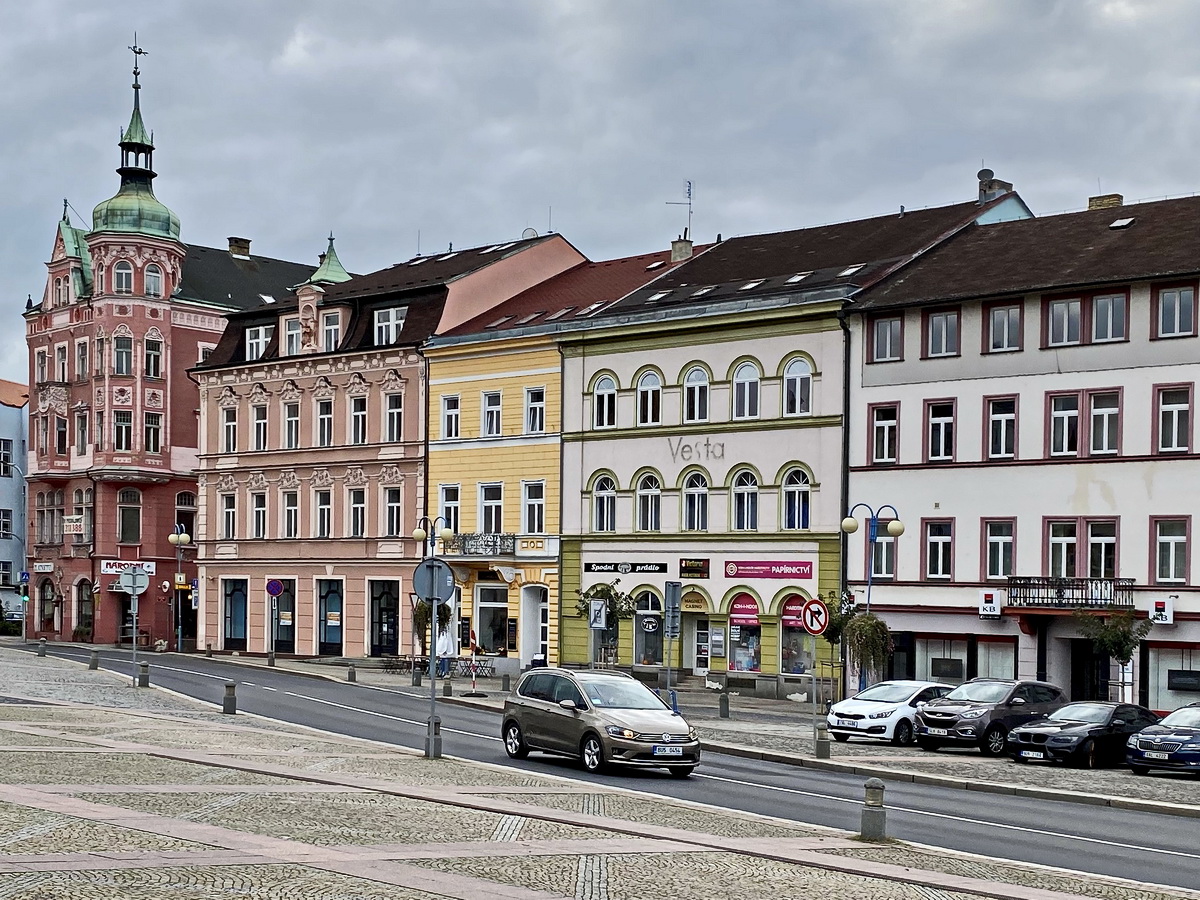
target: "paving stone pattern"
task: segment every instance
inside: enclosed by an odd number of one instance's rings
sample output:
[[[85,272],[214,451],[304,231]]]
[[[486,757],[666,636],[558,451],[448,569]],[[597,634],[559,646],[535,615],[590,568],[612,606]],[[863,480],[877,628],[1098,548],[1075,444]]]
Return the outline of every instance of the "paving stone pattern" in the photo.
[[[402,749],[322,735],[249,717],[232,718],[101,671],[0,647],[0,675],[7,694],[45,704],[0,703],[0,899],[5,900],[226,900],[251,897],[272,900],[434,900],[659,900],[673,898],[880,900],[937,900],[1012,895],[1006,884],[1047,884],[1044,871],[958,854],[934,854],[898,845],[860,845],[844,833],[575,782],[450,759],[433,761]],[[1140,892],[1128,885],[1055,874],[1058,896],[1200,900],[1200,892]]]

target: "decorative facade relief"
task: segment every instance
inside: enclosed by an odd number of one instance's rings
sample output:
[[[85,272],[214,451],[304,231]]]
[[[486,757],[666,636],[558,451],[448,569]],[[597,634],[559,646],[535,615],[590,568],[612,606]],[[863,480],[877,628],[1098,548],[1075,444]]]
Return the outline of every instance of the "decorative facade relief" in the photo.
[[[366,381],[360,373],[354,371],[344,389],[345,393],[350,396],[362,396],[370,393],[371,387]]]
[[[334,396],[335,390],[327,376],[321,376],[317,381],[313,390],[313,396],[317,399],[328,399]]]
[[[299,487],[300,483],[298,478],[294,470],[284,470],[279,477],[278,484],[281,489],[294,489]]]
[[[112,395],[114,405],[119,406],[131,406],[133,401],[133,393],[131,388],[127,386],[120,386],[113,389]]]
[[[352,466],[347,468],[343,480],[345,485],[349,487],[357,487],[366,485],[368,481],[361,467],[357,466]]]
[[[384,378],[381,385],[384,391],[393,393],[401,391],[404,385],[404,379],[402,379],[396,369],[389,369]]]
[[[132,330],[126,325],[122,323],[115,328],[113,332],[113,338],[124,337],[128,337],[132,338],[134,336]],[[117,315],[122,315],[119,311],[121,307],[118,307]],[[128,315],[127,311],[124,315]]]
[[[313,471],[310,480],[311,486],[315,488],[322,488],[331,486],[333,483],[333,479],[327,469],[317,469]]]
[[[265,403],[269,397],[269,393],[265,389],[260,382],[256,382],[253,386],[250,392],[250,401],[256,403]]]
[[[222,391],[218,399],[218,406],[222,408],[235,407],[238,405],[239,401],[238,395],[231,386],[226,386]]]
[[[247,481],[247,485],[250,489],[257,490],[265,490],[268,486],[268,482],[263,472],[257,471],[250,474]]]
[[[387,465],[382,467],[379,477],[379,483],[383,486],[398,486],[402,484],[404,480],[404,476],[397,465]]]
[[[295,401],[300,399],[301,393],[294,380],[288,379],[282,386],[280,390],[280,398],[285,401]]]
[[[299,317],[301,333],[301,350],[310,352],[318,349],[316,335],[316,304],[310,300],[306,300],[299,305]]]
[[[163,405],[163,393],[159,390],[146,390],[144,403],[147,408],[154,409],[161,409]]]
[[[237,484],[232,474],[226,473],[221,476],[217,483],[217,487],[218,491],[227,493],[236,490]]]
[[[157,326],[153,326],[145,333],[145,340],[153,340],[164,341],[164,338]],[[153,313],[155,309],[151,308],[150,312]]]
[[[51,409],[61,415],[66,416],[68,397],[66,388],[61,386],[40,387],[38,394],[38,412],[45,412]]]

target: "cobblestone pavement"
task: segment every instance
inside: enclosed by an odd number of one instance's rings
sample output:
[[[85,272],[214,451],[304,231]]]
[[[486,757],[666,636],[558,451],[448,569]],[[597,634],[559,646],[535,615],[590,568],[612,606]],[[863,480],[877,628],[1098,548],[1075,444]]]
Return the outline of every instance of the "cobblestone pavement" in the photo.
[[[460,760],[427,760],[407,750],[297,729],[248,716],[227,717],[198,704],[63,661],[0,648],[0,898],[7,900],[116,900],[268,898],[282,900],[489,898],[495,900],[657,900],[675,898],[879,900],[955,900],[978,897],[1054,900],[1083,896],[1128,900],[1200,899],[1200,892],[1172,891],[900,844],[865,844],[842,832],[654,797]]]

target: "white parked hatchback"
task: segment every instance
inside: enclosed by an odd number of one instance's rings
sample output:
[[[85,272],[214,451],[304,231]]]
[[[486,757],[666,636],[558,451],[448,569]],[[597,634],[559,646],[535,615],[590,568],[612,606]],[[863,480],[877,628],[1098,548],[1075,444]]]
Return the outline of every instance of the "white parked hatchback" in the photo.
[[[886,740],[898,745],[911,745],[915,736],[914,718],[917,708],[926,702],[946,695],[954,687],[933,681],[883,681],[867,688],[851,698],[838,702],[831,707],[827,720],[829,731],[837,741],[846,741],[852,736]]]

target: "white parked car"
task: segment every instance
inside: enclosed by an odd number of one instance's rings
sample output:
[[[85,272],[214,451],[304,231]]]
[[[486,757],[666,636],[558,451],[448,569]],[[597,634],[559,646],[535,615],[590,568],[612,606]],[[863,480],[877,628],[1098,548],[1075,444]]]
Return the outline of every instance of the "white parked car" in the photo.
[[[933,682],[904,680],[880,682],[865,689],[853,697],[833,704],[828,715],[828,730],[837,741],[846,741],[853,736],[887,740],[898,745],[910,745],[915,738],[914,716],[919,705],[947,694],[953,686]]]

